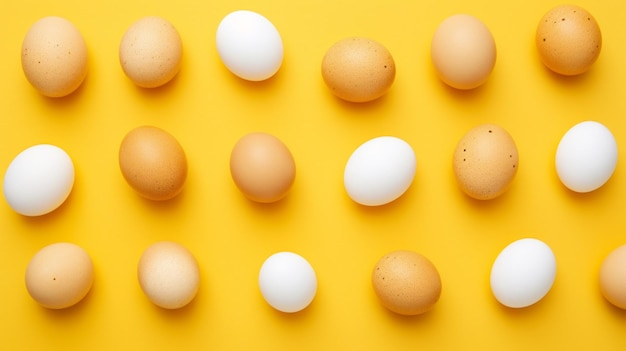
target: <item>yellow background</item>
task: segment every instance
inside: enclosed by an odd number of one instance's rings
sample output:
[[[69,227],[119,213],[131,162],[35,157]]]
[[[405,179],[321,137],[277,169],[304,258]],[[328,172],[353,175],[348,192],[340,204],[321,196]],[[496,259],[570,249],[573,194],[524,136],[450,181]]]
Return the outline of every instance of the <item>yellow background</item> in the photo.
[[[0,202],[0,349],[50,349],[112,350],[119,349],[306,350],[335,349],[358,350],[434,350],[623,349],[626,345],[626,312],[613,308],[600,296],[597,277],[600,264],[609,251],[625,243],[626,172],[621,159],[610,182],[593,194],[574,194],[561,185],[554,170],[554,154],[560,138],[573,124],[590,119],[602,122],[613,132],[622,153],[626,144],[626,65],[626,2],[581,0],[576,3],[590,11],[601,26],[604,43],[600,57],[589,73],[572,79],[553,75],[540,64],[534,44],[534,33],[540,17],[558,2],[539,0],[379,1],[365,0],[303,1],[3,0],[0,6],[0,168],[3,172],[17,154],[33,144],[52,143],[66,150],[75,163],[77,181],[65,205],[49,215],[30,219],[13,212],[4,200]],[[80,90],[65,99],[42,98],[27,82],[20,67],[20,43],[34,21],[52,14],[72,20],[84,36],[89,50],[89,75]],[[140,199],[123,180],[116,154],[123,136],[135,126],[152,124],[171,132],[185,148],[190,168],[184,192],[171,202],[156,203]],[[521,166],[511,189],[503,197],[487,202],[473,201],[460,192],[453,177],[450,160],[457,141],[472,127],[485,122],[501,124],[517,142]],[[395,135],[412,144],[418,164],[415,180],[403,197],[388,206],[367,209],[350,201],[343,188],[343,168],[351,153],[364,141],[380,135]],[[438,23],[454,13],[469,13],[481,19],[493,32],[498,50],[497,65],[485,86],[462,93],[445,87],[437,78],[430,62],[429,44]],[[397,77],[388,95],[377,101],[359,106],[334,99],[322,81],[320,67],[323,55],[334,42],[349,36],[367,36],[385,45],[396,59]],[[245,8],[264,14],[279,30],[285,46],[284,63],[275,78],[254,84],[236,78],[221,64],[215,48],[215,30],[225,14]],[[273,133],[289,147],[297,163],[297,178],[288,198],[271,206],[247,202],[232,182],[227,165],[233,144],[252,130]],[[184,42],[184,63],[176,79],[160,90],[137,89],[123,74],[117,56],[120,39],[130,23],[146,15],[162,15],[176,26]],[[95,283],[87,298],[71,309],[56,311],[41,308],[27,295],[23,275],[30,259],[42,246],[59,241],[71,241],[88,250],[95,264]],[[434,311],[410,319],[392,314],[379,305],[370,283],[371,269],[381,256],[394,249],[411,249],[431,259],[442,275],[443,291]],[[557,280],[546,298],[532,307],[516,311],[500,306],[490,292],[489,275],[494,258],[510,241],[535,236],[551,246],[557,259]],[[168,311],[153,306],[140,291],[135,270],[141,252],[156,240],[174,240],[191,249],[201,267],[201,288],[194,302],[182,310]],[[318,276],[318,293],[311,306],[298,314],[283,314],[268,307],[258,290],[257,277],[261,264],[270,254],[285,250],[297,252],[311,262]]]

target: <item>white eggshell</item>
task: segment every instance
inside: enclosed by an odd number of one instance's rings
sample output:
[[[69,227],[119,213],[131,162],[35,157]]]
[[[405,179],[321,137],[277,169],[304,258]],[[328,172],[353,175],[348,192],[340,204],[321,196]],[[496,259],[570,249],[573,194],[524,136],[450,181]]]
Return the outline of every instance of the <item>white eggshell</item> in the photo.
[[[556,274],[556,259],[550,247],[540,240],[529,238],[524,238],[511,243],[500,252],[492,266],[490,279],[491,289],[496,299],[505,306],[513,308],[523,308],[534,304],[541,300],[550,290],[554,282]]]
[[[261,81],[272,77],[278,70],[282,63],[284,51],[281,37],[275,26],[265,17],[255,12],[244,10],[239,10],[231,13],[224,17],[218,27],[216,35],[216,44],[218,53],[225,66],[234,74],[243,79],[253,81]]]
[[[73,162],[65,151],[58,147],[47,144],[41,144],[27,148],[15,157],[9,166],[5,174],[3,185],[4,196],[10,207],[17,212],[26,216],[37,216],[46,214],[58,208],[68,197],[72,189],[75,175]]]
[[[368,206],[377,206],[386,204],[395,200],[405,193],[413,181],[416,170],[416,158],[413,150],[409,144],[403,140],[393,136],[383,136],[369,140],[358,147],[351,155],[345,167],[344,174],[344,186],[350,198],[360,204]]]
[[[574,126],[565,133],[558,146],[556,153],[556,169],[561,182],[572,191],[584,193],[598,189],[608,181],[616,168],[618,153],[616,140],[608,128],[599,122],[591,121],[584,121]]]
[[[314,270],[307,260],[297,254],[290,252],[278,252],[266,259],[261,268],[259,275],[259,286],[262,294],[266,302],[271,306],[280,312],[292,313],[300,311],[307,307],[312,301],[315,296],[317,289],[317,278]]]

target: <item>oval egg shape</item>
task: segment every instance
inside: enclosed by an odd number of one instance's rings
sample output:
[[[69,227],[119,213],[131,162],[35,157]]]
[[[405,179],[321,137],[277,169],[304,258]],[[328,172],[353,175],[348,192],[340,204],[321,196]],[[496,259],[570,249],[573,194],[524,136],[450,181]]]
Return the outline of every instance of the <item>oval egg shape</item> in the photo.
[[[480,200],[490,200],[502,195],[510,186],[518,170],[519,158],[516,145],[510,134],[501,127],[493,124],[483,124],[472,129],[464,135],[457,145],[453,157],[453,169],[456,180],[463,192],[473,198]]]
[[[537,27],[535,40],[537,49],[541,60],[544,65],[554,72],[562,75],[571,76],[582,74],[589,70],[598,58],[602,47],[602,35],[598,24],[593,16],[583,8],[573,5],[559,5],[548,11],[540,21]]]
[[[391,53],[381,44],[371,39],[359,37],[352,37],[341,40],[330,47],[323,58],[322,65],[322,76],[325,83],[334,95],[349,102],[366,102],[374,100],[384,95],[390,88],[394,81],[396,73],[396,67]]]
[[[566,187],[575,192],[584,193],[593,191],[604,185],[611,177],[617,165],[618,151],[616,140],[610,130],[601,123],[593,121],[585,121],[575,125],[566,132],[558,144],[555,159],[556,170],[559,178]]]
[[[148,199],[159,201],[171,199],[179,194],[182,190],[186,180],[188,168],[186,156],[182,147],[174,137],[163,129],[151,126],[141,126],[132,130],[124,137],[119,150],[119,163],[122,174],[127,183],[142,196]]]
[[[267,133],[255,132],[246,135],[237,141],[231,153],[230,162],[230,170],[233,181],[240,191],[250,200],[262,203],[271,203],[282,199],[288,194],[295,180],[296,172],[295,160],[286,145],[273,135]]]
[[[437,73],[442,81],[453,88],[465,90],[473,89],[485,83],[494,68],[497,54],[495,41],[489,29],[478,19],[468,14],[457,14],[447,18],[438,26],[431,43],[431,58]]]
[[[270,78],[276,74],[282,64],[284,52],[282,39],[276,27],[265,17],[255,12],[244,10],[239,10],[230,13],[223,18],[218,26],[216,34],[216,44],[218,53],[221,60],[230,72],[243,79],[251,81],[262,81]]]
[[[400,138],[389,136],[382,136],[369,140],[358,147],[352,154],[348,160],[344,170],[344,186],[350,198],[357,203],[368,206],[379,206],[392,202],[404,194],[413,182],[416,170],[416,157],[414,151],[408,143]]]
[[[287,313],[293,313],[298,312],[308,307],[315,297],[317,290],[317,279],[316,274],[312,266],[304,257],[292,252],[278,252],[267,258],[262,265],[259,274],[258,281],[261,293],[266,302],[276,310]]]
[[[602,263],[599,274],[600,290],[605,299],[613,305],[621,309],[626,310],[626,245],[623,245],[616,248],[606,256]]]
[[[551,290],[556,274],[556,259],[550,247],[540,240],[532,238],[525,238],[513,242],[503,249],[497,257],[492,266],[490,277],[490,284],[493,295],[502,305],[513,308],[523,308],[534,304],[541,300]]]
[[[7,169],[4,177],[3,188],[5,198],[11,208],[18,213],[27,216],[40,216],[51,212],[63,204],[70,194],[74,184],[75,174],[73,162],[67,153],[57,146],[46,144],[39,144],[26,149],[15,157]]]
[[[94,268],[89,254],[82,248],[72,243],[60,242],[45,246],[34,255],[28,264],[25,275],[25,280],[27,291],[34,300],[44,307],[52,309],[62,309],[70,307],[81,301],[89,292],[93,284]]]
[[[146,88],[153,88],[161,86],[167,83],[175,77],[180,68],[182,60],[182,40],[177,30],[170,22],[163,18],[154,16],[150,16],[138,20],[129,27],[122,38],[119,49],[119,60],[125,75],[138,86]]]
[[[88,60],[87,46],[80,32],[71,22],[64,18],[53,16],[49,16],[41,19],[34,23],[27,33],[23,41],[22,48],[21,62],[24,73],[30,84],[42,95],[50,97],[62,97],[71,94],[82,84],[87,74]]]
[[[382,305],[394,312],[403,315],[419,315],[432,309],[440,298],[442,287],[440,275],[433,263],[421,254],[406,250],[398,250],[389,253],[380,259],[375,266],[372,273],[372,286]]]
[[[195,297],[199,289],[200,279],[200,272],[198,264],[192,253],[184,245],[169,241],[161,241],[150,245],[142,254],[138,263],[137,274],[141,289],[150,301],[160,307],[167,309],[177,309],[188,305]]]

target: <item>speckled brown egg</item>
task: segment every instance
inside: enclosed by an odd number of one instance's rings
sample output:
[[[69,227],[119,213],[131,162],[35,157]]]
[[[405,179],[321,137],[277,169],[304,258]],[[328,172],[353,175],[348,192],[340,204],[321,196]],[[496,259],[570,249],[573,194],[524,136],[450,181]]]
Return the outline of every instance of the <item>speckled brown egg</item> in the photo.
[[[49,16],[39,20],[32,25],[24,38],[21,51],[21,62],[24,73],[30,84],[42,95],[50,97],[62,97],[71,94],[82,84],[87,74],[88,60],[87,46],[80,32],[71,22],[64,18],[53,16]]]
[[[602,36],[598,24],[592,15],[583,8],[572,5],[560,5],[548,11],[539,22],[536,33],[536,45],[542,62],[551,70],[557,73],[570,76],[581,74],[589,70],[599,56],[602,46]]]
[[[292,154],[284,143],[276,137],[268,133],[256,132],[245,135],[233,147],[230,159],[230,169],[233,180],[241,192],[250,200],[263,203],[271,203],[282,199],[287,195],[295,180],[296,170],[295,161]]]
[[[179,194],[182,190],[186,179],[188,167],[185,152],[177,140],[170,134],[164,130],[153,126],[141,126],[131,131],[124,137],[119,150],[119,164],[123,176],[130,186],[142,196],[151,200],[168,200]]]
[[[472,129],[464,135],[456,147],[453,157],[453,168],[455,177],[462,190],[470,197],[481,200],[487,200],[495,198],[504,193],[510,186],[517,172],[519,163],[517,147],[511,135],[500,126],[492,124],[483,124]]]
[[[365,102],[374,100],[385,94],[391,86],[395,78],[396,70],[395,63],[389,51],[381,44],[373,40],[360,37],[352,37],[341,40],[329,48],[322,61],[322,75],[323,79],[334,95],[344,100],[352,102]]]
[[[81,301],[91,289],[94,278],[94,269],[92,261],[89,255],[84,249],[73,243],[60,242],[48,245],[39,250],[32,258],[28,265],[25,276],[26,288],[33,299],[46,308],[55,309],[61,309],[70,307]]]
[[[433,263],[421,254],[406,250],[397,250],[389,253],[379,260],[373,270],[372,277],[372,284],[375,292],[383,306],[396,313],[404,315],[418,315],[431,310],[440,298],[442,287],[440,275]]]
[[[146,88],[153,88],[161,86],[167,83],[176,76],[180,68],[182,60],[182,41],[177,29],[164,18],[153,16],[140,19],[132,24],[123,36],[119,49],[119,57],[122,68],[127,77],[137,85]]]

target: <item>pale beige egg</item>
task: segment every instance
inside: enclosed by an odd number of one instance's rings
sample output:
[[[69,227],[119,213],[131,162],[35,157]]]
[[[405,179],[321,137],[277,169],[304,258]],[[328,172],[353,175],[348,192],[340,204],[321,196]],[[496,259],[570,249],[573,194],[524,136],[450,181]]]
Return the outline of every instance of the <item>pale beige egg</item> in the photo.
[[[59,242],[44,247],[33,256],[27,267],[25,276],[26,288],[33,299],[43,306],[52,309],[63,309],[74,305],[81,301],[91,289],[94,278],[94,268],[91,258],[85,250],[75,244],[63,242]]]
[[[542,62],[551,70],[560,74],[569,76],[578,75],[588,71],[598,58],[602,47],[602,35],[598,24],[593,16],[583,8],[573,5],[560,5],[549,10],[540,21],[537,28],[535,41]]]
[[[161,241],[153,244],[144,251],[139,260],[137,272],[140,287],[150,301],[160,307],[167,309],[177,309],[188,305],[195,297],[199,289],[200,281],[200,272],[198,264],[192,253],[184,245],[169,241]]]
[[[284,143],[276,137],[268,133],[257,132],[244,135],[233,147],[230,159],[230,169],[233,180],[241,192],[250,200],[263,203],[271,203],[282,199],[287,195],[295,180],[296,168],[294,157]]]
[[[392,55],[383,45],[371,39],[359,37],[352,37],[341,40],[330,47],[323,58],[322,65],[322,77],[328,87],[334,95],[344,100],[352,102],[365,102],[374,100],[385,94],[391,87],[395,78],[396,68]]]
[[[481,200],[487,200],[495,198],[504,193],[510,186],[518,170],[519,157],[516,145],[510,134],[500,126],[493,124],[484,124],[476,127],[467,132],[456,146],[453,157],[453,168],[456,179],[461,189],[470,197]]]
[[[442,81],[454,88],[464,90],[473,89],[485,83],[493,70],[495,65],[497,54],[495,40],[487,26],[476,17],[466,14],[457,14],[447,18],[438,26],[431,43],[431,58],[437,73]]]
[[[127,77],[137,85],[146,88],[153,88],[161,86],[167,83],[176,76],[180,68],[182,60],[182,40],[176,28],[168,21],[160,17],[152,16],[140,19],[131,25],[123,36],[119,49],[119,59],[123,70]]]
[[[432,309],[439,300],[442,288],[441,278],[438,271],[432,262],[421,254],[406,250],[397,250],[389,253],[380,259],[375,266],[372,273],[372,284],[375,292],[383,306],[396,313],[404,315],[416,315],[424,313]]]
[[[142,196],[148,199],[158,201],[171,199],[179,194],[183,188],[187,177],[188,167],[186,156],[182,146],[171,134],[160,128],[152,126],[142,126],[134,129],[127,134],[122,141],[119,151],[119,163],[122,174],[128,184]]]
[[[80,32],[71,22],[64,18],[53,16],[42,18],[33,24],[24,38],[21,51],[21,62],[24,73],[30,84],[43,95],[50,97],[62,97],[71,94],[82,84],[87,74],[88,60],[88,55],[86,43]]]

